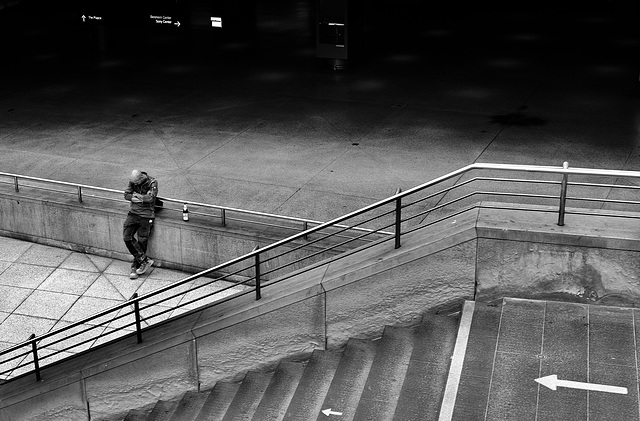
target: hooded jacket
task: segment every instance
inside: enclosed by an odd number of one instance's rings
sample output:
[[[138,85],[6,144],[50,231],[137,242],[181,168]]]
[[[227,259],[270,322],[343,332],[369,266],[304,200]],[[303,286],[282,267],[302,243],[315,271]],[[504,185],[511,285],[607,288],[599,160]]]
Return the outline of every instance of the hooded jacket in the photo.
[[[158,192],[158,184],[155,178],[151,177],[145,172],[140,172],[145,176],[145,180],[140,184],[135,184],[130,181],[124,192],[124,196],[125,200],[130,201],[130,208],[129,213],[137,215],[142,217],[151,219],[155,217],[155,203]],[[141,195],[142,203],[136,203],[131,201],[135,192]]]

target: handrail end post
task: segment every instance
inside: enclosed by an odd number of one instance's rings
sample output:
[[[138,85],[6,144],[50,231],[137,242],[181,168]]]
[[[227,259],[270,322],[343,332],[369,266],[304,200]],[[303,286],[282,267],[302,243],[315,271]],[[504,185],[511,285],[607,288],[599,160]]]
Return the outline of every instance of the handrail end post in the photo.
[[[557,226],[564,226],[564,219],[566,207],[566,202],[568,179],[568,174],[564,173],[562,177],[561,186],[560,199],[559,208],[559,212]],[[563,169],[569,169],[569,164],[566,160],[563,164]]]
[[[33,332],[29,337],[28,339],[31,340],[33,357],[34,369],[36,377],[36,381],[40,382],[42,379],[40,371],[39,360],[37,350],[37,345],[35,340],[36,336]]]

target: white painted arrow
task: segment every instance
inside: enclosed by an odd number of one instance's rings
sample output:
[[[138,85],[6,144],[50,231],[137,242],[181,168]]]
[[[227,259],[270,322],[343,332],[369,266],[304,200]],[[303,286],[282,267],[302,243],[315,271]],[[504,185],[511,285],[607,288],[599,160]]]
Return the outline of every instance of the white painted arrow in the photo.
[[[332,415],[336,415],[340,416],[344,414],[342,412],[338,412],[332,411],[332,409],[331,408],[320,411],[325,415],[328,416]]]
[[[628,392],[627,388],[623,387],[613,386],[598,384],[563,380],[559,380],[555,374],[535,379],[536,382],[552,390],[556,390],[559,387],[596,391],[619,394],[627,394]]]

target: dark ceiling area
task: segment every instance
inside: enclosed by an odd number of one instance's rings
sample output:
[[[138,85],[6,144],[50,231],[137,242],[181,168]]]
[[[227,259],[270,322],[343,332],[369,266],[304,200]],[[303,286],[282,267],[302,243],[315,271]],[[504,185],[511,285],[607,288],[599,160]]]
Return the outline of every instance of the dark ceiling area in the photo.
[[[178,56],[204,60],[215,48],[244,55],[255,54],[266,59],[288,58],[315,60],[318,0],[262,0],[217,2],[209,0],[78,0],[57,2],[48,0],[13,0],[13,5],[0,9],[0,18],[3,54],[15,63],[26,57],[45,54],[76,60],[107,54],[141,57]],[[549,56],[549,51],[559,55],[580,53],[583,57],[616,54],[628,54],[626,61],[638,62],[639,0],[555,1],[516,2],[512,1],[434,2],[416,4],[405,0],[391,2],[361,0],[349,2],[350,58],[352,62],[365,62],[376,55],[389,52],[408,53],[432,57],[464,56],[494,51]],[[209,26],[216,15],[222,16],[222,29]],[[612,39],[620,43],[625,52],[612,50]],[[635,46],[636,55],[628,53]]]

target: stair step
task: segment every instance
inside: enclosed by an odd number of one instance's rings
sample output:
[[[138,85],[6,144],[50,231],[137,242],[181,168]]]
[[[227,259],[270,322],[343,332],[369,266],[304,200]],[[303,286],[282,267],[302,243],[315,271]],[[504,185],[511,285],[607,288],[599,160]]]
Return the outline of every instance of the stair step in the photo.
[[[413,350],[404,382],[398,401],[396,411],[393,418],[394,421],[404,421],[433,420],[438,418],[443,392],[446,386],[449,368],[455,345],[459,319],[455,317],[449,317],[433,315],[425,315],[422,324],[415,328],[413,338]]]
[[[413,347],[413,328],[386,326],[382,338],[376,342],[377,347],[375,356],[354,416],[354,421],[363,421],[377,419],[391,420],[395,411],[398,399],[405,377]]]
[[[209,392],[201,392],[191,391],[186,393],[179,402],[175,411],[170,419],[172,421],[194,421],[198,415],[207,398],[208,398]]]
[[[169,421],[177,407],[179,401],[169,401],[159,400],[156,404],[147,418],[147,421]]]
[[[255,372],[248,372],[241,384],[222,421],[247,421],[251,420],[270,382],[273,373]]]
[[[342,352],[314,350],[307,364],[302,377],[298,385],[283,419],[287,421],[312,420],[320,413],[325,398],[339,364],[342,356]]]
[[[216,421],[222,419],[234,398],[240,386],[240,383],[218,382],[214,386],[210,391],[208,396],[195,420],[198,421]]]
[[[374,341],[357,339],[349,339],[340,362],[321,408],[322,410],[329,409],[343,414],[340,419],[342,421],[350,421],[352,420],[375,356],[376,345]],[[316,416],[318,421],[326,419],[325,415],[321,413]]]
[[[263,396],[253,417],[254,421],[281,421],[283,418],[294,394],[297,386],[303,374],[305,368],[305,364],[301,362],[281,361],[272,377],[268,387]]]
[[[146,421],[150,411],[146,410],[136,409],[131,409],[127,414],[123,421]]]

